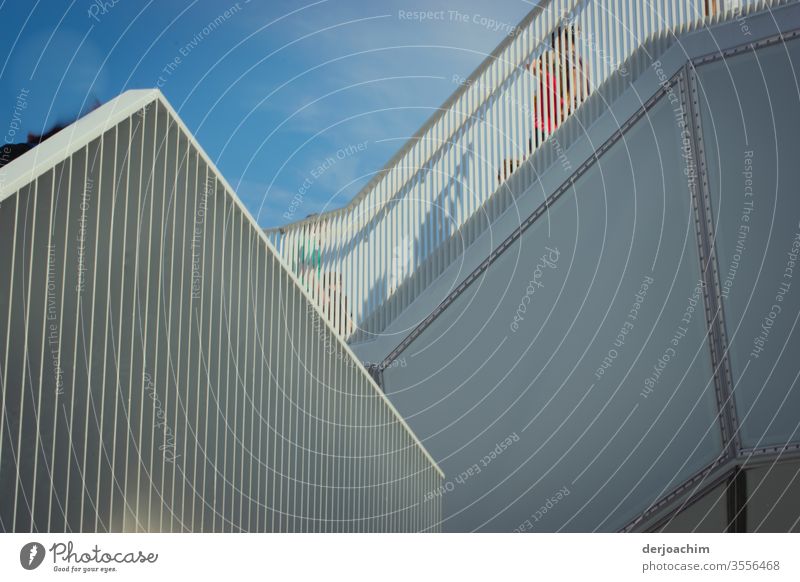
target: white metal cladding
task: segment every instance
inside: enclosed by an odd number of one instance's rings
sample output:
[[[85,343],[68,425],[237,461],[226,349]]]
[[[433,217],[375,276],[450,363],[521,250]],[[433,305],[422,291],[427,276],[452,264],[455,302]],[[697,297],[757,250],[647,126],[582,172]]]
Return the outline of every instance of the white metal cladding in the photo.
[[[624,61],[649,38],[672,38],[686,31],[785,2],[776,0],[543,0],[439,109],[423,127],[346,207],[267,232],[269,237],[290,264],[339,334],[356,342],[380,332],[407,306],[507,207],[512,194],[505,182],[543,144],[552,142],[551,136],[609,77],[627,74]]]
[[[547,198],[531,187],[517,201],[523,224],[509,219],[503,227],[515,233],[496,245],[479,280],[445,306],[434,324],[413,330],[413,365],[386,367],[381,384],[450,476],[458,473],[518,430],[519,441],[503,453],[503,464],[449,493],[444,527],[453,531],[590,531],[640,528],[666,508],[680,506],[701,487],[752,457],[781,459],[798,453],[797,359],[786,358],[800,343],[793,335],[800,303],[780,282],[794,265],[800,211],[795,186],[800,178],[795,141],[800,122],[791,112],[799,99],[792,78],[800,52],[800,4],[748,18],[748,36],[735,21],[687,36],[658,59],[658,67],[605,109],[604,115],[569,152],[570,174],[554,165],[540,178]],[[627,333],[615,337],[632,293],[642,293],[642,282],[648,286]],[[536,511],[567,483],[571,492],[556,512]],[[544,271],[544,284],[526,304],[519,298],[531,292],[533,271]],[[711,299],[727,276],[734,277],[721,296],[724,312]],[[721,331],[728,330],[731,349],[719,350]],[[732,378],[722,373],[726,365],[721,352],[734,363]],[[707,204],[714,209],[714,222],[698,210]],[[487,256],[472,246],[474,265]],[[707,250],[713,243],[722,271]],[[769,343],[763,341],[763,325],[770,328]],[[749,224],[743,249],[741,224]],[[758,209],[750,215],[750,196]],[[763,170],[748,168],[748,158]],[[533,515],[527,525],[518,516]],[[451,443],[470,443],[455,450]]]
[[[158,91],[128,91],[0,170],[0,403],[0,531],[437,531],[441,512],[439,501],[422,502],[426,495],[440,486],[443,475],[386,398],[326,320]]]

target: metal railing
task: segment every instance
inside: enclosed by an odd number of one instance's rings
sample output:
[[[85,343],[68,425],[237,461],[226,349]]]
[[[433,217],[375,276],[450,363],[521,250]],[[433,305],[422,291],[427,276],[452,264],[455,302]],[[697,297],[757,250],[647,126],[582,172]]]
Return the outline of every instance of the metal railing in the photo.
[[[268,236],[299,277],[340,335],[355,342],[380,332],[460,255],[460,250],[470,244],[505,208],[510,192],[504,186],[508,178],[545,142],[553,142],[552,134],[613,74],[626,75],[625,61],[643,42],[656,35],[680,35],[688,30],[782,2],[766,0],[542,0],[514,30],[407,143],[347,206],[266,232]]]

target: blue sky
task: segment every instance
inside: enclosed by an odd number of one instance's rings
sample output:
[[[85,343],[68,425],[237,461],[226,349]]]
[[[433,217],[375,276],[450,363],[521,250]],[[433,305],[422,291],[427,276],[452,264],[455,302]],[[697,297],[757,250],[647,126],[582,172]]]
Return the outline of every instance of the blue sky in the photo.
[[[308,214],[344,205],[456,88],[454,76],[466,77],[533,6],[525,0],[382,0],[239,0],[186,0],[181,2],[118,0],[0,0],[3,54],[0,64],[0,113],[10,122],[17,96],[23,88],[29,91],[22,123],[24,132],[40,132],[59,121],[69,120],[96,100],[105,102],[127,89],[159,87],[262,226],[280,225]],[[435,10],[434,19],[421,21],[410,13]],[[302,188],[302,201],[291,201]]]

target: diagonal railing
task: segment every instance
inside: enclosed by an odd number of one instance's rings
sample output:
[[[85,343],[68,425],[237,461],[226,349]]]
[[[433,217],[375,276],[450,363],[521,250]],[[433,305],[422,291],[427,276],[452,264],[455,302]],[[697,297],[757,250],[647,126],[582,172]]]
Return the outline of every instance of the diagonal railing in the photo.
[[[470,244],[504,209],[505,181],[578,109],[585,100],[615,73],[626,75],[624,63],[634,50],[656,34],[678,35],[690,29],[782,2],[771,0],[542,0],[467,79],[454,78],[460,87],[347,206],[266,232],[336,329],[344,338],[359,342],[382,330],[459,256],[461,248]],[[482,213],[484,220],[469,220]]]

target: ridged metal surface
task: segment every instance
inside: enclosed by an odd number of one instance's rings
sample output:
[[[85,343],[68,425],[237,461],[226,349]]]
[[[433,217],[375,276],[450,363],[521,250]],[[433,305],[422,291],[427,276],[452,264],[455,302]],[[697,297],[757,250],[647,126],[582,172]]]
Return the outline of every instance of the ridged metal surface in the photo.
[[[441,484],[442,474],[355,357],[324,318],[157,90],[122,95],[4,168],[0,175],[0,383],[0,531],[436,531],[441,510],[437,501],[423,503],[424,495]]]

